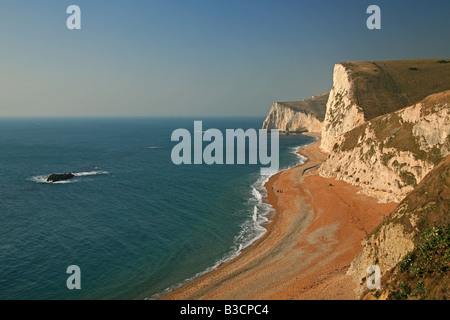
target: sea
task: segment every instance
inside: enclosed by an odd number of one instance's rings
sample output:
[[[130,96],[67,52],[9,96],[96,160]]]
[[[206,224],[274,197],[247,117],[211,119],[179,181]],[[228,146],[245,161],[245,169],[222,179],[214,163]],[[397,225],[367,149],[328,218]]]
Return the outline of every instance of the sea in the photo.
[[[50,300],[59,299],[156,299],[237,256],[242,250],[264,234],[266,224],[274,212],[267,200],[264,184],[270,176],[261,174],[261,164],[174,164],[171,159],[172,148],[179,142],[171,141],[172,132],[180,127],[194,133],[194,120],[202,120],[203,129],[216,128],[225,134],[226,129],[260,129],[264,119],[259,117],[199,118],[0,118],[0,299]],[[296,153],[298,147],[314,142],[315,138],[299,134],[290,134],[279,137],[280,171],[301,164],[305,159]],[[46,179],[51,173],[68,173],[76,175],[72,180],[49,183]],[[73,283],[74,272],[68,268],[74,265],[79,267],[78,279],[79,289],[69,289],[68,282]]]

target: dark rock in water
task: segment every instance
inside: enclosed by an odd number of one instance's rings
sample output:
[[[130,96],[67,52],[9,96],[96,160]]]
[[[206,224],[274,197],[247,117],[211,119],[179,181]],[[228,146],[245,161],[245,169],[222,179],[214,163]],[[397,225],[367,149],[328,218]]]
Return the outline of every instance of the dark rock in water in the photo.
[[[64,173],[62,174],[51,174],[47,179],[48,182],[54,182],[68,180],[73,178],[75,176],[71,173]]]

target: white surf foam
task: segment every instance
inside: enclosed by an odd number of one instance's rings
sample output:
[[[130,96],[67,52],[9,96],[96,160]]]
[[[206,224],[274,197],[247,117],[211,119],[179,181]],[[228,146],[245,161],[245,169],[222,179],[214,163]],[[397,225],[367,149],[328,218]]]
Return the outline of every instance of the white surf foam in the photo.
[[[263,200],[262,199],[262,196],[260,192],[254,187],[256,186],[252,186],[252,195],[259,201]]]
[[[109,174],[109,172],[107,171],[91,171],[89,172],[85,172],[73,173],[74,176],[79,177],[84,176],[88,176],[104,174]]]
[[[48,175],[38,175],[40,176],[35,176],[28,178],[28,180],[38,183],[51,183],[47,181]]]
[[[303,156],[299,153],[299,150],[300,146],[296,147],[291,147],[291,153],[295,154],[297,156],[298,160],[298,162],[289,168],[291,168],[300,165],[304,164],[307,160],[307,158]]]

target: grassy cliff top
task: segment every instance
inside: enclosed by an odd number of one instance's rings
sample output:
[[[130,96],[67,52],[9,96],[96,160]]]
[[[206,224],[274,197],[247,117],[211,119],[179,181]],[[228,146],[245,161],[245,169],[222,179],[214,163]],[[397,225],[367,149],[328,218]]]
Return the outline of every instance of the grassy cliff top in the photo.
[[[326,110],[326,104],[328,99],[329,93],[323,93],[302,101],[278,102],[278,103],[286,107],[293,109],[293,110],[302,112],[313,115],[315,117],[320,121],[323,121],[325,116]]]
[[[450,89],[450,59],[424,59],[420,60],[404,60],[382,61],[352,62],[345,62],[341,63],[350,73],[351,78],[354,90],[352,94],[355,101],[364,111],[365,119],[369,120],[419,102],[428,95]]]

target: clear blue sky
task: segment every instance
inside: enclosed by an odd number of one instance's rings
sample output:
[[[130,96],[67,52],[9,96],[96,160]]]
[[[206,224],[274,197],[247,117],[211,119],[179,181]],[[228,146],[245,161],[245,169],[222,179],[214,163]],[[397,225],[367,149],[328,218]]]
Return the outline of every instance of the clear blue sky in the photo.
[[[450,58],[450,1],[356,0],[335,1],[199,0],[119,1],[93,0],[1,0],[0,8],[0,116],[221,116],[266,115],[273,102],[299,100],[331,90],[333,64],[344,61],[410,59],[417,58]],[[81,7],[82,29],[71,31],[66,28],[66,8],[72,3]],[[367,30],[366,25],[366,9],[371,3],[381,7],[381,30]]]

